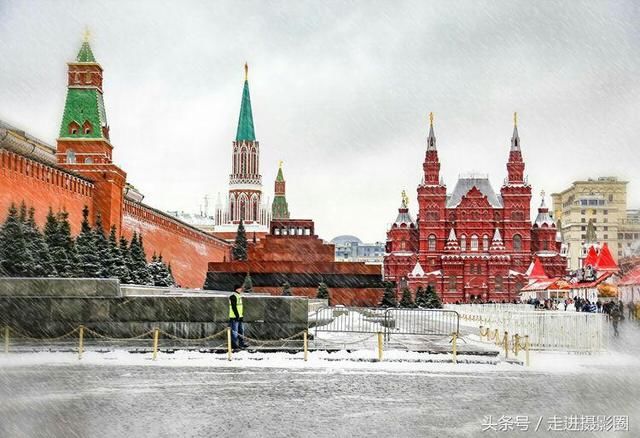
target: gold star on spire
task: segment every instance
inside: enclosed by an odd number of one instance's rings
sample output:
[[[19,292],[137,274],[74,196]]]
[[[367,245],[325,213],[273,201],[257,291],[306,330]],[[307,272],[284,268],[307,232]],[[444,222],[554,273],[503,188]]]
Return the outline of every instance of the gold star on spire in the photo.
[[[282,168],[283,161],[281,160],[279,160],[279,168]]]
[[[87,43],[90,41],[91,33],[91,32],[88,26],[85,26],[83,37],[84,42]]]

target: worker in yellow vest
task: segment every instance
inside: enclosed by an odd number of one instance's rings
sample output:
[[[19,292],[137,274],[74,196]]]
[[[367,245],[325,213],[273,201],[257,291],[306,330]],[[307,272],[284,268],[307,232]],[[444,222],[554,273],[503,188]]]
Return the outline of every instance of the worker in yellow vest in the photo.
[[[233,349],[243,349],[247,347],[244,338],[243,315],[243,303],[242,296],[243,290],[241,286],[237,286],[235,290],[229,297],[229,326],[231,330],[232,346]]]

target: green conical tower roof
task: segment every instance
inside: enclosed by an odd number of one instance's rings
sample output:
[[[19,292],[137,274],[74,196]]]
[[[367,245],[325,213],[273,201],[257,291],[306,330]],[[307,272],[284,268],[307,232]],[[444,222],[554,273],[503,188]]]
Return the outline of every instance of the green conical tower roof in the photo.
[[[242,97],[239,119],[237,128],[236,141],[256,141],[255,135],[252,112],[248,80],[248,65],[245,63],[245,78]]]
[[[69,85],[67,93],[63,115],[59,133],[59,138],[73,138],[104,139],[108,140],[106,127],[108,126],[102,91],[95,85],[87,85],[80,87],[73,85]],[[97,63],[91,49],[88,40],[88,34],[85,34],[85,39],[76,58],[76,62]],[[74,64],[70,64],[71,70]]]
[[[76,58],[76,62],[96,63],[96,61],[88,41],[85,40],[82,45],[78,54]]]
[[[276,178],[276,182],[284,182],[283,172],[282,171],[282,167],[280,166],[278,170],[277,176]]]

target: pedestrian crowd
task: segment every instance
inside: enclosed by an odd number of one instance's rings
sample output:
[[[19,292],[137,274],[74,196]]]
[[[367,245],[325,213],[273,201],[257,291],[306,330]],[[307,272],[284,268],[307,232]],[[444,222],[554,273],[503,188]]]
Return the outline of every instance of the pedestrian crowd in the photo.
[[[557,310],[572,311],[590,313],[603,313],[607,315],[613,326],[614,330],[614,336],[619,336],[618,326],[621,321],[625,320],[625,308],[629,321],[640,320],[640,303],[629,302],[626,306],[621,300],[616,301],[612,299],[608,301],[604,302],[599,299],[594,302],[586,298],[576,297],[572,298],[568,298],[563,301],[556,299],[545,299],[543,302],[536,298],[529,299],[526,303],[534,305],[536,309],[547,310]]]

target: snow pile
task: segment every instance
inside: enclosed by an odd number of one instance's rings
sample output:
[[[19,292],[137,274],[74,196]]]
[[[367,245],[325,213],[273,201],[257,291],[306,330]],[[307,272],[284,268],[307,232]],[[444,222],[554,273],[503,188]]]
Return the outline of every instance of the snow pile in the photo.
[[[531,367],[498,361],[492,357],[457,355],[458,364],[451,363],[451,354],[433,354],[393,350],[385,351],[382,363],[377,361],[377,354],[376,350],[343,351],[330,353],[325,351],[309,352],[307,363],[303,359],[303,353],[251,353],[245,351],[233,354],[231,362],[227,360],[226,354],[214,354],[180,350],[173,353],[158,353],[157,361],[153,361],[151,353],[140,354],[130,353],[124,350],[116,350],[105,353],[89,351],[84,353],[82,360],[78,360],[77,354],[59,352],[13,353],[6,355],[0,355],[0,368],[42,366],[124,366],[257,368],[370,370],[389,371],[437,371],[451,373],[469,372],[480,373],[488,373],[509,371],[518,372],[570,373],[609,372],[613,367],[638,367],[638,359],[631,354],[613,353],[587,356],[556,353],[531,353]],[[524,354],[520,353],[520,360],[524,359]]]

